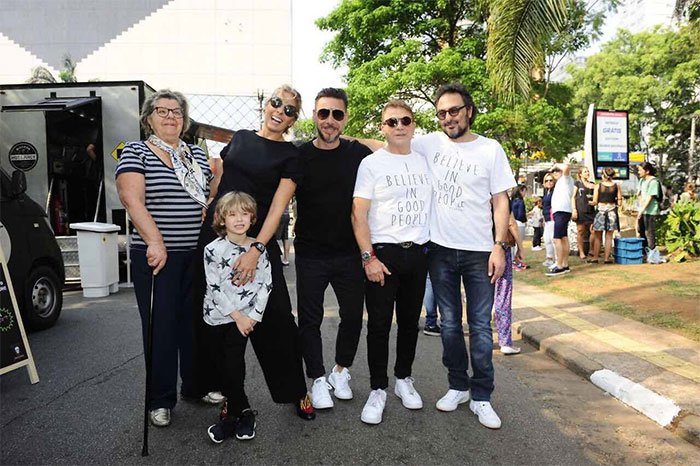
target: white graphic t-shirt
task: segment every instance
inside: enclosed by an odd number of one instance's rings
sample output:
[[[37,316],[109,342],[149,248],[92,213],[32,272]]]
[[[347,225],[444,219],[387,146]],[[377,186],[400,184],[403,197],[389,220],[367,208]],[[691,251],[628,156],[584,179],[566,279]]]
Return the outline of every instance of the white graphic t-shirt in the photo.
[[[366,199],[371,201],[368,219],[372,243],[398,243],[410,241],[421,245],[429,240],[429,221],[432,193],[432,187],[426,163],[423,157],[414,152],[406,155],[393,154],[384,149],[379,150],[363,159],[358,170],[353,196]]]
[[[412,141],[412,149],[422,155],[427,162],[434,189],[434,196],[430,224],[431,241],[445,247],[462,250],[487,252],[492,250],[494,244],[492,214],[490,201],[493,194],[505,191],[516,185],[513,174],[504,151],[498,141],[478,135],[475,141],[463,143],[455,143],[441,131],[428,134],[415,137]]]
[[[553,213],[560,212],[565,212],[572,213],[572,204],[571,200],[574,188],[573,178],[569,175],[562,176],[556,181],[551,200],[551,210]]]

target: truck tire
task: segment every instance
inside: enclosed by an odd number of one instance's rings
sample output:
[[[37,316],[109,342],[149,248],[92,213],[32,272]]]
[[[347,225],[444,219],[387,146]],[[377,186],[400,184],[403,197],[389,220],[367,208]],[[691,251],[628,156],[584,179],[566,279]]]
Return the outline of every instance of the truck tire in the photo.
[[[58,318],[62,309],[62,285],[59,281],[57,274],[48,266],[40,266],[31,271],[25,283],[25,312],[23,316],[26,320],[27,327],[32,330],[42,330],[53,326]]]

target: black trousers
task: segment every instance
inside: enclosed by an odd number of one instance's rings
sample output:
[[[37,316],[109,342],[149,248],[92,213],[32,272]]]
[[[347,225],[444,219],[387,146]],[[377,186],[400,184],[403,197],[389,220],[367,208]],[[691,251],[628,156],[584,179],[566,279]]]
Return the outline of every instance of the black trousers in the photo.
[[[216,371],[222,376],[222,392],[227,398],[227,414],[233,417],[238,417],[244,409],[251,408],[244,388],[245,374],[245,354],[248,338],[242,335],[233,321],[232,323],[213,326],[207,324],[207,328],[210,339],[212,349],[218,356],[215,360]]]
[[[543,235],[544,228],[542,227],[533,227],[533,232],[534,230],[532,243],[533,247],[541,246],[541,243]]]
[[[177,387],[178,365],[182,382],[181,393],[185,396],[192,396],[192,345],[191,284],[193,252],[177,252],[169,251],[166,263],[157,276],[153,278],[152,269],[148,264],[145,250],[131,249],[132,276],[139,312],[141,316],[145,358],[147,354],[149,332],[149,314],[152,278],[154,279],[153,314],[153,334],[151,383],[148,406],[150,410],[161,408],[173,408],[177,401]]]
[[[291,403],[303,398],[306,393],[306,381],[304,375],[297,325],[291,310],[291,304],[280,258],[281,253],[277,242],[273,239],[266,245],[272,269],[272,289],[262,320],[250,335],[250,339],[264,375],[273,400],[278,403]],[[210,391],[220,391],[224,390],[223,375],[217,369],[215,362],[218,357],[208,339],[208,326],[203,320],[203,302],[206,283],[203,262],[203,248],[216,237],[211,225],[216,200],[209,208],[199,239],[193,265],[193,289],[192,310],[194,333],[194,369],[195,393],[200,397]]]
[[[364,274],[359,253],[346,256],[319,258],[297,254],[295,261],[297,275],[296,280],[298,305],[297,310],[299,321],[299,332],[307,376],[313,379],[320,377],[325,373],[321,333],[320,329],[324,315],[323,303],[325,291],[330,283],[335,293],[339,304],[339,313],[340,321],[337,332],[335,361],[338,366],[351,367],[355,357],[362,327],[364,296]]]
[[[368,327],[367,342],[371,389],[384,389],[388,387],[387,371],[389,348],[389,338],[395,305],[398,330],[394,374],[397,378],[405,378],[411,376],[412,366],[414,359],[419,328],[418,323],[421,312],[427,273],[427,261],[426,248],[418,244],[406,249],[398,245],[378,244],[372,245],[378,258],[392,274],[386,275],[384,287],[375,282],[366,281],[365,292],[368,317]]]

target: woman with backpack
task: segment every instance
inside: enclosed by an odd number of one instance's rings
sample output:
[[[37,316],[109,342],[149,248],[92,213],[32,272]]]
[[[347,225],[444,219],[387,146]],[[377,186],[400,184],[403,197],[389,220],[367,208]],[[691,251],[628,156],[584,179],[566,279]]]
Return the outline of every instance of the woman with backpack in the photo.
[[[655,235],[656,223],[656,219],[660,213],[659,206],[659,198],[664,196],[661,192],[661,186],[657,178],[655,177],[656,171],[655,167],[649,162],[645,162],[638,166],[638,176],[640,180],[639,186],[637,194],[640,200],[640,208],[637,218],[643,222],[644,232],[648,248],[652,251],[656,249],[656,240]]]

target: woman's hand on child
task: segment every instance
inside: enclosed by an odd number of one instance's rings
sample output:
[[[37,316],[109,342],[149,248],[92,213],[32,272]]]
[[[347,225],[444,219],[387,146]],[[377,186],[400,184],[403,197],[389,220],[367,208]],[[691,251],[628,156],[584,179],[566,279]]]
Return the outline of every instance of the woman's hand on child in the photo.
[[[261,253],[257,249],[251,248],[250,250],[240,256],[233,266],[234,277],[233,282],[236,286],[242,286],[253,281],[254,279],[257,266],[257,261]]]

